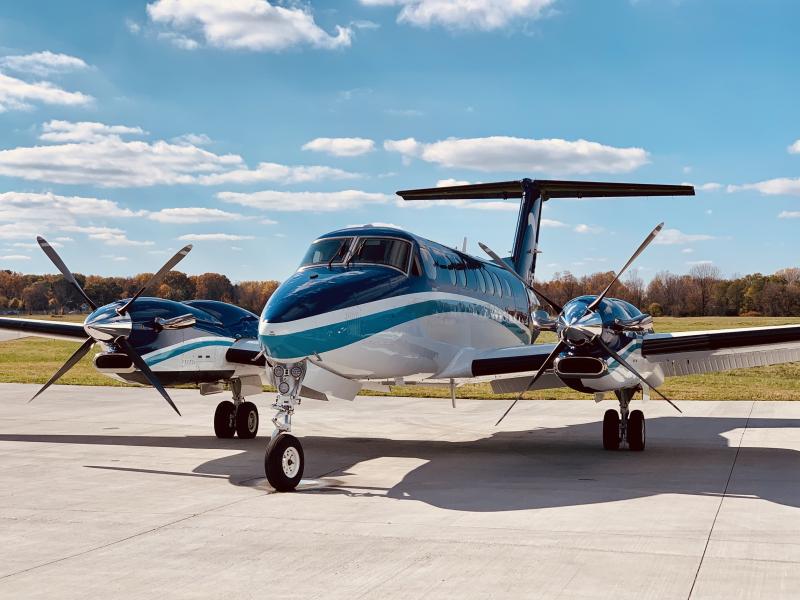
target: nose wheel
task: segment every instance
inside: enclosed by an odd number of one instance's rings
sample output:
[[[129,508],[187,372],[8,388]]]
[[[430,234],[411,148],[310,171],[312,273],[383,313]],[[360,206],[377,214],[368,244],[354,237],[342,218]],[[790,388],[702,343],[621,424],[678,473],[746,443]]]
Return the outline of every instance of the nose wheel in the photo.
[[[301,481],[304,468],[304,456],[302,447],[298,439],[287,433],[279,433],[268,445],[265,456],[265,474],[270,485],[278,492],[286,492],[293,491]]]
[[[629,404],[635,392],[635,389],[627,389],[615,392],[620,404],[620,411],[609,409],[605,412],[603,422],[603,447],[607,450],[618,450],[622,444],[626,444],[631,451],[641,451],[645,450],[646,433],[645,419],[642,410],[629,411]]]

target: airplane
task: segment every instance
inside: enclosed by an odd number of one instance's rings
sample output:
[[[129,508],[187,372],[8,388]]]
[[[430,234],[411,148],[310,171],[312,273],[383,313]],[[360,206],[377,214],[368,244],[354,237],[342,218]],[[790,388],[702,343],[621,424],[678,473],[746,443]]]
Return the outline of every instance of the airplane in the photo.
[[[43,237],[36,237],[40,247],[93,311],[82,323],[56,322],[32,319],[0,317],[0,329],[17,332],[22,336],[37,336],[81,342],[80,346],[31,399],[35,399],[75,365],[96,345],[102,350],[94,356],[93,363],[98,372],[119,381],[153,386],[176,412],[181,414],[164,387],[188,384],[197,384],[202,395],[221,393],[227,384],[232,393],[232,400],[221,401],[215,410],[214,429],[217,437],[251,439],[257,435],[259,420],[258,407],[246,397],[262,393],[265,360],[257,351],[258,316],[233,304],[209,300],[177,301],[141,296],[146,290],[157,287],[170,270],[190,252],[192,245],[185,246],[163,265],[133,297],[98,307],[85,291],[52,246]]]
[[[614,451],[625,445],[634,452],[645,449],[645,419],[641,410],[629,410],[634,393],[641,390],[646,400],[652,391],[680,410],[658,390],[665,377],[800,361],[800,326],[765,327],[682,333],[654,333],[652,318],[628,302],[608,297],[613,285],[663,228],[658,224],[600,295],[574,298],[561,307],[534,287],[542,205],[550,199],[695,195],[693,186],[539,180],[525,180],[398,191],[405,201],[521,199],[512,256],[502,258],[482,244],[491,260],[485,260],[392,227],[366,226],[345,228],[322,235],[312,242],[297,271],[279,286],[263,308],[258,328],[261,355],[266,359],[267,374],[277,389],[275,427],[265,454],[265,477],[278,492],[294,491],[302,477],[305,459],[300,441],[292,433],[292,417],[302,398],[352,400],[362,387],[414,381],[448,383],[455,403],[455,386],[470,381],[490,380],[494,392],[519,392],[518,400],[529,390],[568,386],[582,392],[615,392],[620,408],[605,411],[602,432],[603,448]],[[541,330],[555,331],[558,343],[533,344]],[[540,299],[556,312],[554,320],[541,308]]]

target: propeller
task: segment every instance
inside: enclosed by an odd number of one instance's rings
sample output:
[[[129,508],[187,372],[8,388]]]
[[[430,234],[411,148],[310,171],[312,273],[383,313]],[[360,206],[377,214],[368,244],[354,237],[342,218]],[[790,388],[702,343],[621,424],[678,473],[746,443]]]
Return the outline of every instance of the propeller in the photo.
[[[52,246],[41,236],[37,236],[37,242],[43,251],[64,276],[73,286],[86,301],[93,310],[97,310],[97,305],[92,301],[82,288],[74,276],[70,271]]]
[[[532,378],[525,389],[512,403],[496,423],[495,426],[498,426],[509,413],[520,399],[529,391],[540,377],[551,367],[555,359],[563,350],[567,344],[561,340],[555,347],[542,364]]]
[[[581,316],[566,324],[559,331],[559,341],[532,378],[523,392],[516,398],[497,422],[496,426],[506,417],[520,399],[529,391],[544,372],[551,368],[557,356],[567,347],[577,347],[596,341],[604,350],[644,384],[650,385],[643,376],[615,351],[602,340],[603,323],[596,310],[607,294],[622,275],[663,229],[663,221],[654,228],[602,292],[587,306]],[[640,331],[652,323],[652,319],[647,314],[627,322],[616,321],[613,326],[621,330]],[[480,242],[480,247],[491,256],[494,262],[522,280],[517,274],[490,249]],[[561,314],[563,310],[523,280],[524,284],[554,307]],[[657,389],[651,386],[655,392],[677,410],[682,413],[678,406]]]
[[[29,402],[35,399],[79,362],[89,351],[96,342],[112,343],[120,347],[150,383],[179,415],[181,414],[156,376],[128,339],[131,332],[132,324],[128,313],[133,302],[140,297],[145,290],[158,284],[174,266],[184,258],[192,248],[192,245],[187,245],[179,251],[162,266],[135,295],[111,316],[100,314],[90,321],[91,315],[84,322],[84,328],[88,337],[83,343],[35,394]],[[53,247],[43,238],[39,236],[37,242],[47,256],[92,308],[96,311],[98,307],[85,292]]]
[[[139,289],[127,303],[117,310],[118,314],[123,315],[128,311],[130,307],[141,295],[145,290],[158,284],[167,274],[176,265],[190,252],[193,246],[190,244],[180,250],[161,267],[150,279],[143,287]]]
[[[481,242],[477,242],[484,252],[492,258],[493,262],[511,274],[521,282],[525,286],[546,302],[559,314],[560,314],[564,308],[546,296],[539,290],[527,282],[490,248]]]
[[[587,312],[594,311],[607,294],[622,275],[642,252],[644,251],[660,232],[663,228],[664,224],[663,222],[656,226],[630,258],[625,264],[617,273],[613,279],[603,291],[595,299],[587,308]]]

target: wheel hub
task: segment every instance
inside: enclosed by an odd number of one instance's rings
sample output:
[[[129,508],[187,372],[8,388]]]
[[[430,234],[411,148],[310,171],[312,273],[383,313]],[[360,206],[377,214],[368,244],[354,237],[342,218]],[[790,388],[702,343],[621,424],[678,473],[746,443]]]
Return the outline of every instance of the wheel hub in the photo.
[[[294,447],[289,447],[284,450],[282,457],[282,468],[284,473],[288,478],[292,478],[296,476],[299,470],[300,464],[300,457],[298,452]]]

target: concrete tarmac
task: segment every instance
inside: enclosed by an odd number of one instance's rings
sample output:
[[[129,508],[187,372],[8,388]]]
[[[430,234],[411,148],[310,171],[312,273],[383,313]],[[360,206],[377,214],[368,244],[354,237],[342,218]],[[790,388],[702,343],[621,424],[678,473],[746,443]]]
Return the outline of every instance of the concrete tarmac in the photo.
[[[31,404],[26,403],[38,386],[0,384],[0,598],[382,598],[698,598],[800,598],[800,402],[682,402],[683,416],[659,400],[641,406],[647,416],[648,447],[643,453],[601,450],[601,414],[616,401],[522,401],[498,429],[492,426],[508,403],[460,400],[455,411],[447,400],[359,397],[354,403],[305,401],[294,416],[295,434],[302,439],[307,462],[305,492],[274,494],[263,479],[263,452],[271,427],[270,395],[257,396],[263,427],[257,440],[217,440],[211,424],[214,408],[223,395],[202,398],[193,390],[170,391],[185,417],[178,418],[152,389],[55,386]]]

